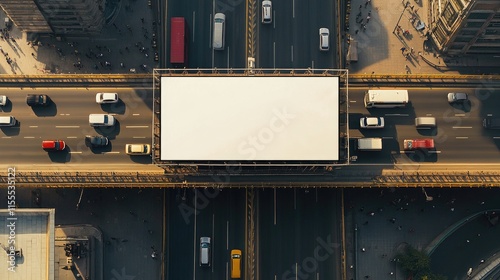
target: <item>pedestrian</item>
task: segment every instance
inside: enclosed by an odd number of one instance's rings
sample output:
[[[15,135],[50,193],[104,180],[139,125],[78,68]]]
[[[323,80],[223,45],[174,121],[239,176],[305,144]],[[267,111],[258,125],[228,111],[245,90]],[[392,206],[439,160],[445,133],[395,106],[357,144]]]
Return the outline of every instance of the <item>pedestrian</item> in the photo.
[[[368,13],[368,16],[371,16],[371,9]]]
[[[414,5],[410,6],[410,8],[413,12],[414,6]]]
[[[360,250],[363,252],[367,251],[366,250],[364,247]]]
[[[355,34],[358,34],[359,32],[358,28],[355,32]]]
[[[366,30],[366,24],[364,24],[363,27],[363,32],[367,31]]]
[[[415,48],[411,47],[411,53],[414,54],[414,49]]]
[[[362,5],[360,5],[359,7],[360,11],[362,9]]]
[[[144,23],[144,18],[141,18],[141,22]]]
[[[34,57],[35,57],[35,54],[33,53],[30,54]]]
[[[364,8],[365,7],[366,8],[368,4],[368,0],[365,2]]]
[[[368,23],[371,17],[369,16],[367,16],[366,21],[366,23]]]

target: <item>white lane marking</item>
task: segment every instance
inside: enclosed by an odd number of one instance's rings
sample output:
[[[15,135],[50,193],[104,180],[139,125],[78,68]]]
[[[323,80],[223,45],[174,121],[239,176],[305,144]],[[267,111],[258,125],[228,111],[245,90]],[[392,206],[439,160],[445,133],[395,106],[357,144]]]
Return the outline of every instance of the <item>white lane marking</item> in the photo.
[[[13,137],[3,136],[2,138],[9,139]]]
[[[61,116],[69,116],[71,114],[61,114],[63,113],[59,114]]]
[[[469,126],[454,126],[451,128],[456,129],[470,129],[473,127]]]
[[[134,113],[133,116],[139,116],[141,114],[137,113]]]
[[[409,116],[409,114],[385,114],[385,116]]]
[[[29,128],[38,128],[38,126],[29,126]]]
[[[431,114],[426,114],[426,116],[431,117],[433,115]]]
[[[30,136],[26,136],[23,138],[28,138],[31,139],[35,137]]]
[[[463,113],[459,114],[455,114],[455,116],[459,117],[463,117],[466,115]]]
[[[358,102],[355,100],[350,100],[349,102],[354,103]]]
[[[149,126],[126,126],[126,128],[149,128]]]
[[[492,117],[494,115],[492,114],[487,114],[487,117]]]
[[[500,137],[493,137],[493,139],[500,139]]]
[[[103,152],[103,154],[118,154],[121,152],[116,152],[118,151],[114,152]]]
[[[434,153],[439,154],[442,152],[440,151],[428,151],[428,153]]]
[[[68,152],[71,154],[82,154],[82,152],[80,151],[78,152]]]
[[[56,128],[78,128],[81,126],[56,126]]]
[[[75,136],[69,136],[66,138],[78,138]]]
[[[456,139],[468,139],[468,137],[463,137],[457,136]]]
[[[147,137],[134,136],[136,137],[134,137],[132,138],[139,139],[143,139]]]

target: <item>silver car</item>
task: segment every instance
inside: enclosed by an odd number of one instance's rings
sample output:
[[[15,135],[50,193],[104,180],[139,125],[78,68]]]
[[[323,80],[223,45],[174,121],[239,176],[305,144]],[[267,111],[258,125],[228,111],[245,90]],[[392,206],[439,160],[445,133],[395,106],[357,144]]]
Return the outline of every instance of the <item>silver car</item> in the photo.
[[[327,28],[320,28],[319,30],[319,34],[320,40],[319,47],[320,51],[328,51],[329,49],[329,29]]]
[[[382,117],[362,117],[360,120],[360,127],[366,129],[373,129],[384,128],[384,118]]]
[[[468,95],[465,93],[456,93],[452,92],[454,93],[448,93],[447,99],[450,104],[457,103],[463,103],[468,101]]]

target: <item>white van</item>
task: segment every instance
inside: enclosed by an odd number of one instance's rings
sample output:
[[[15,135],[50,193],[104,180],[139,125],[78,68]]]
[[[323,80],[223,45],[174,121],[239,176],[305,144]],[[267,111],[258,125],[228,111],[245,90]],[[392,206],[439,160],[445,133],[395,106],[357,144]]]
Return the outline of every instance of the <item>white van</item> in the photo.
[[[428,129],[432,128],[436,126],[436,119],[433,117],[418,117],[416,118],[415,119],[415,125],[417,129]]]
[[[225,40],[225,15],[222,13],[216,13],[214,17],[214,21],[213,48],[216,50],[224,50]]]
[[[200,266],[205,265],[210,265],[210,256],[211,238],[209,237],[201,237],[200,240]]]
[[[1,117],[0,118],[0,126],[15,126],[17,124],[17,120],[12,116],[3,116]]]
[[[380,138],[362,138],[358,139],[358,144],[357,146],[358,150],[363,151],[381,151],[382,149],[382,139]]]
[[[103,126],[112,126],[115,124],[115,120],[114,116],[107,114],[90,114],[89,117],[89,122],[90,126],[94,127]]]

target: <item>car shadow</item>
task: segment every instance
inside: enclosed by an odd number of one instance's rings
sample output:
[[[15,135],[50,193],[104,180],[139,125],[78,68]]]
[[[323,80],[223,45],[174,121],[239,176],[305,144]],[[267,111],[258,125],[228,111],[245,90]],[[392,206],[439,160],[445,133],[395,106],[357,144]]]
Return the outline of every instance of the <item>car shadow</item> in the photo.
[[[109,113],[121,114],[125,114],[126,108],[125,104],[120,98],[117,103],[115,103],[101,104],[101,109],[106,112]]]
[[[151,155],[131,155],[130,157],[131,159],[134,163],[145,164],[152,164],[152,159]]]
[[[20,122],[18,121],[17,120],[16,125],[12,126],[4,126],[0,127],[0,130],[7,136],[16,136],[20,134]]]
[[[421,128],[417,129],[417,131],[420,135],[427,136],[436,136],[438,133],[438,128],[436,127],[432,128]]]
[[[467,101],[459,103],[450,103],[451,106],[456,109],[459,110],[466,112],[470,112],[472,105],[471,101],[469,100],[467,100]]]
[[[405,153],[409,159],[415,162],[437,162],[438,154],[435,149],[416,149],[418,150],[410,151],[405,151]]]
[[[52,101],[50,101],[47,106],[32,106],[32,109],[35,115],[39,117],[49,117],[56,116],[57,114],[57,105]]]
[[[113,126],[105,126],[95,127],[96,132],[100,134],[101,135],[108,137],[109,140],[114,139],[115,139],[118,134],[119,136],[120,130],[120,124],[116,118],[115,119],[115,125]]]
[[[13,106],[11,101],[9,100],[11,99],[7,99],[7,102],[4,106],[0,106],[0,110],[4,112],[11,112],[12,110],[12,106]]]
[[[112,151],[112,143],[113,142],[109,141],[108,145],[103,147],[92,147],[91,145],[87,145],[92,153],[95,154],[99,154]]]
[[[70,161],[71,159],[71,155],[69,146],[65,146],[67,147],[62,151],[47,152],[49,157],[52,162],[59,163],[65,163]]]

